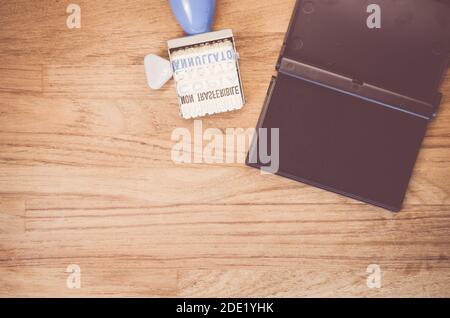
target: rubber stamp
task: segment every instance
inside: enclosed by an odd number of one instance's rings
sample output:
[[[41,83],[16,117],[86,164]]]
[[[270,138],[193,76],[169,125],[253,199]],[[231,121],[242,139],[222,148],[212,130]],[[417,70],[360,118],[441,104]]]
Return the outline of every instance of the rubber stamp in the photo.
[[[168,41],[169,61],[154,55],[148,55],[145,59],[146,72],[149,86],[153,89],[159,89],[173,76],[175,82],[177,95],[181,116],[186,119],[194,118],[241,109],[245,103],[239,68],[239,59],[232,30],[228,29],[214,32],[210,32],[215,6],[215,1],[209,0],[170,0],[172,9],[180,24],[189,36]]]

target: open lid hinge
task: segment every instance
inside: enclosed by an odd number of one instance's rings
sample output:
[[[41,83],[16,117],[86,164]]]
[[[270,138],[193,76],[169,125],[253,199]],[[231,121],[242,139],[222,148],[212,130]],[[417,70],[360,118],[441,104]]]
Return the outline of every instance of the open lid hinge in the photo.
[[[280,62],[279,67],[279,72],[283,74],[291,76],[347,94],[376,103],[383,106],[400,111],[428,120],[430,120],[434,118],[441,99],[437,97],[436,106],[404,95],[353,79],[327,71],[323,69],[306,64],[283,57]]]

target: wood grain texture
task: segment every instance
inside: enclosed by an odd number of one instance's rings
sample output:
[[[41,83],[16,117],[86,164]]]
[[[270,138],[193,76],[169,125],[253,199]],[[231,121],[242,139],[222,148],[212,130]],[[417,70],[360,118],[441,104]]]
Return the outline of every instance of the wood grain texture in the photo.
[[[165,1],[77,1],[82,10],[82,28],[69,31],[66,26],[66,2],[45,0],[33,2],[22,0],[0,2],[0,247],[0,296],[166,296],[239,296],[246,297],[349,296],[376,297],[399,296],[450,296],[450,76],[443,83],[444,100],[438,117],[430,125],[407,196],[404,210],[398,215],[276,176],[265,175],[239,164],[215,164],[177,165],[171,161],[171,132],[178,127],[193,129],[193,122],[182,120],[179,115],[172,82],[159,92],[147,89],[142,58],[151,52],[165,56],[165,41],[182,35]],[[203,128],[255,127],[295,1],[222,0],[214,29],[231,28],[235,31],[244,86],[248,104],[240,111],[203,119]],[[382,289],[367,289],[366,267],[376,263],[382,268]],[[81,267],[81,289],[68,289],[66,267],[75,263]]]

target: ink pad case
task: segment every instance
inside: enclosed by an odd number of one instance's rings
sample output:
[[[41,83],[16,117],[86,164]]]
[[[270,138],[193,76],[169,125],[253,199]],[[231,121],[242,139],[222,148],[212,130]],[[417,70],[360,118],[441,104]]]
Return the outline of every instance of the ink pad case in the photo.
[[[348,0],[298,0],[284,41],[276,68],[278,75],[272,79],[258,124],[256,128],[279,128],[280,139],[279,144],[280,175],[298,181],[394,211],[401,210],[408,186],[429,122],[437,115],[442,96],[439,89],[448,66],[450,53],[450,1],[430,0],[400,1],[376,0],[381,9],[381,29],[371,29],[367,27],[367,7],[374,1]],[[250,167],[260,168],[265,165],[259,160],[250,163],[250,158],[257,157],[257,146],[254,142],[246,162]]]

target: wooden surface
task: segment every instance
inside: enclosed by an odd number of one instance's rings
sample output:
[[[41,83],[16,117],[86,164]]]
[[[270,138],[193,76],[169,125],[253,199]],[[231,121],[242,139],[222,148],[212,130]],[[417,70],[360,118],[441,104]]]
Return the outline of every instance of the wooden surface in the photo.
[[[186,127],[192,130],[193,122],[182,120],[178,113],[173,83],[156,92],[147,89],[142,58],[150,52],[166,56],[166,40],[183,35],[164,0],[123,0],[77,1],[82,11],[81,29],[66,28],[66,1],[19,1],[0,2],[0,296],[278,296],[450,296],[450,76],[443,84],[444,101],[438,117],[430,126],[408,193],[404,210],[398,215],[330,193],[275,176],[264,175],[243,165],[175,165],[170,158],[173,143],[170,138],[174,128]],[[214,29],[232,28],[236,34],[247,104],[243,110],[204,119],[203,127],[255,127],[295,1],[221,0]],[[379,264],[382,270],[382,289],[368,289],[366,269],[371,264]],[[81,289],[67,289],[65,269],[71,264],[81,266]]]

